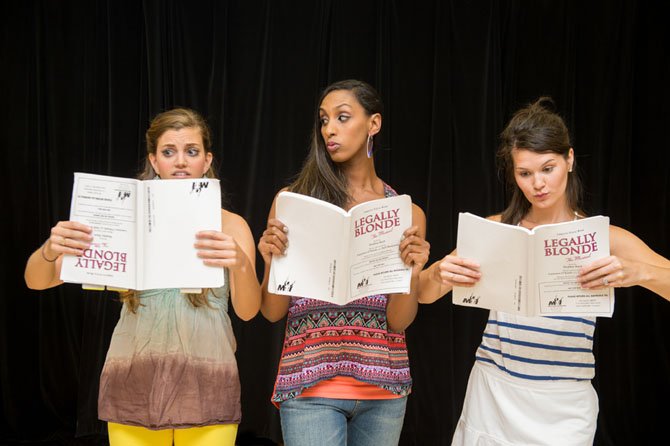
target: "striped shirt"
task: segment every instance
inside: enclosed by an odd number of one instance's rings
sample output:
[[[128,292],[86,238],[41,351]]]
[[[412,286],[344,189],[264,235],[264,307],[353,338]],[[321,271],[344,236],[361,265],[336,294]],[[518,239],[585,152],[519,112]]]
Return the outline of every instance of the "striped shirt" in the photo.
[[[512,376],[534,380],[591,380],[595,374],[595,361],[593,353],[593,339],[596,322],[595,318],[558,316],[546,317],[525,317],[490,310],[489,319],[483,335],[482,341],[476,353],[476,360],[493,365]]]

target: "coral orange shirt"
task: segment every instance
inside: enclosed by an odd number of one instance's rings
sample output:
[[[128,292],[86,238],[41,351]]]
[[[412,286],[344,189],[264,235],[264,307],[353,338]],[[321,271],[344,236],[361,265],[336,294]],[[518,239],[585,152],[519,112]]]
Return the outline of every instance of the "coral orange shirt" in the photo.
[[[321,381],[313,386],[302,391],[298,398],[305,397],[316,397],[336,399],[375,400],[402,398],[402,395],[398,395],[374,385],[363,382],[351,377],[343,376],[334,376],[336,377]]]

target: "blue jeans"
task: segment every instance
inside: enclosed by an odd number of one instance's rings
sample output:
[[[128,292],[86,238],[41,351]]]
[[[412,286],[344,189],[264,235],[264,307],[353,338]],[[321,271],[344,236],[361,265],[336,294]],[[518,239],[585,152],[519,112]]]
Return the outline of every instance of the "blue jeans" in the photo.
[[[280,416],[284,442],[286,446],[313,446],[317,445],[338,446],[392,446],[398,444],[405,412],[407,397],[385,400],[353,400],[307,397],[303,398],[295,398],[282,402],[280,406]]]

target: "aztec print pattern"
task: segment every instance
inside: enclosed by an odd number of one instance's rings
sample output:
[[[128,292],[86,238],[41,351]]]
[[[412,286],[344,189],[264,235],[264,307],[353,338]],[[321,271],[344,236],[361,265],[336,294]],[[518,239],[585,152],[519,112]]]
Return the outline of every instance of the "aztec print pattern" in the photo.
[[[408,395],[411,388],[411,379],[404,333],[391,333],[387,331],[385,295],[374,295],[358,299],[343,307],[338,307],[329,303],[307,298],[292,298],[289,313],[282,355],[272,402],[281,402],[299,395],[304,390],[323,380],[339,376],[348,376],[363,382],[375,385],[399,395]]]

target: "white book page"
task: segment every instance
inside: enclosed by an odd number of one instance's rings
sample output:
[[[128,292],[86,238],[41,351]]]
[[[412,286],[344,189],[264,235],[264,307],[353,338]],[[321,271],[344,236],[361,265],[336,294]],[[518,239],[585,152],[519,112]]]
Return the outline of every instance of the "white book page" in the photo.
[[[481,278],[473,287],[453,287],[453,304],[490,309],[515,314],[526,314],[527,310],[528,254],[527,244],[530,232],[524,228],[505,224],[482,218],[469,213],[459,213],[457,244],[457,253],[459,257],[470,259],[480,264]]]
[[[224,273],[221,267],[206,266],[198,256],[194,244],[196,240],[195,234],[202,230],[221,230],[221,198],[219,181],[215,179],[200,178],[196,179],[152,180],[143,181],[145,196],[145,216],[143,236],[144,240],[144,273],[138,289],[177,288],[216,288],[224,285]]]
[[[407,194],[365,202],[351,209],[350,233],[346,236],[352,240],[351,245],[349,281],[351,300],[375,294],[410,293],[411,268],[404,264],[400,255],[399,246],[404,231],[412,226],[412,206],[411,199]]]
[[[269,276],[268,289],[271,293],[317,299],[341,305],[346,303],[347,294],[346,279],[348,258],[347,233],[349,226],[347,214],[344,210],[330,203],[300,194],[284,191],[277,196],[276,205],[276,217],[289,229],[288,236],[289,243],[286,256],[273,256]]]
[[[601,215],[588,218],[559,224],[538,226],[534,230],[534,240],[533,247],[535,286],[531,293],[535,300],[536,313],[543,316],[554,315],[579,316],[602,316],[611,317],[614,309],[614,295],[612,287],[601,290],[583,290],[577,281],[579,269],[595,260],[609,256],[609,219]]]
[[[136,232],[137,224],[136,215],[138,180],[82,173],[75,173],[70,215],[70,220],[80,222],[92,227],[93,239],[90,248],[85,250],[82,256],[64,255],[62,264],[61,281],[131,289],[136,286]]]

